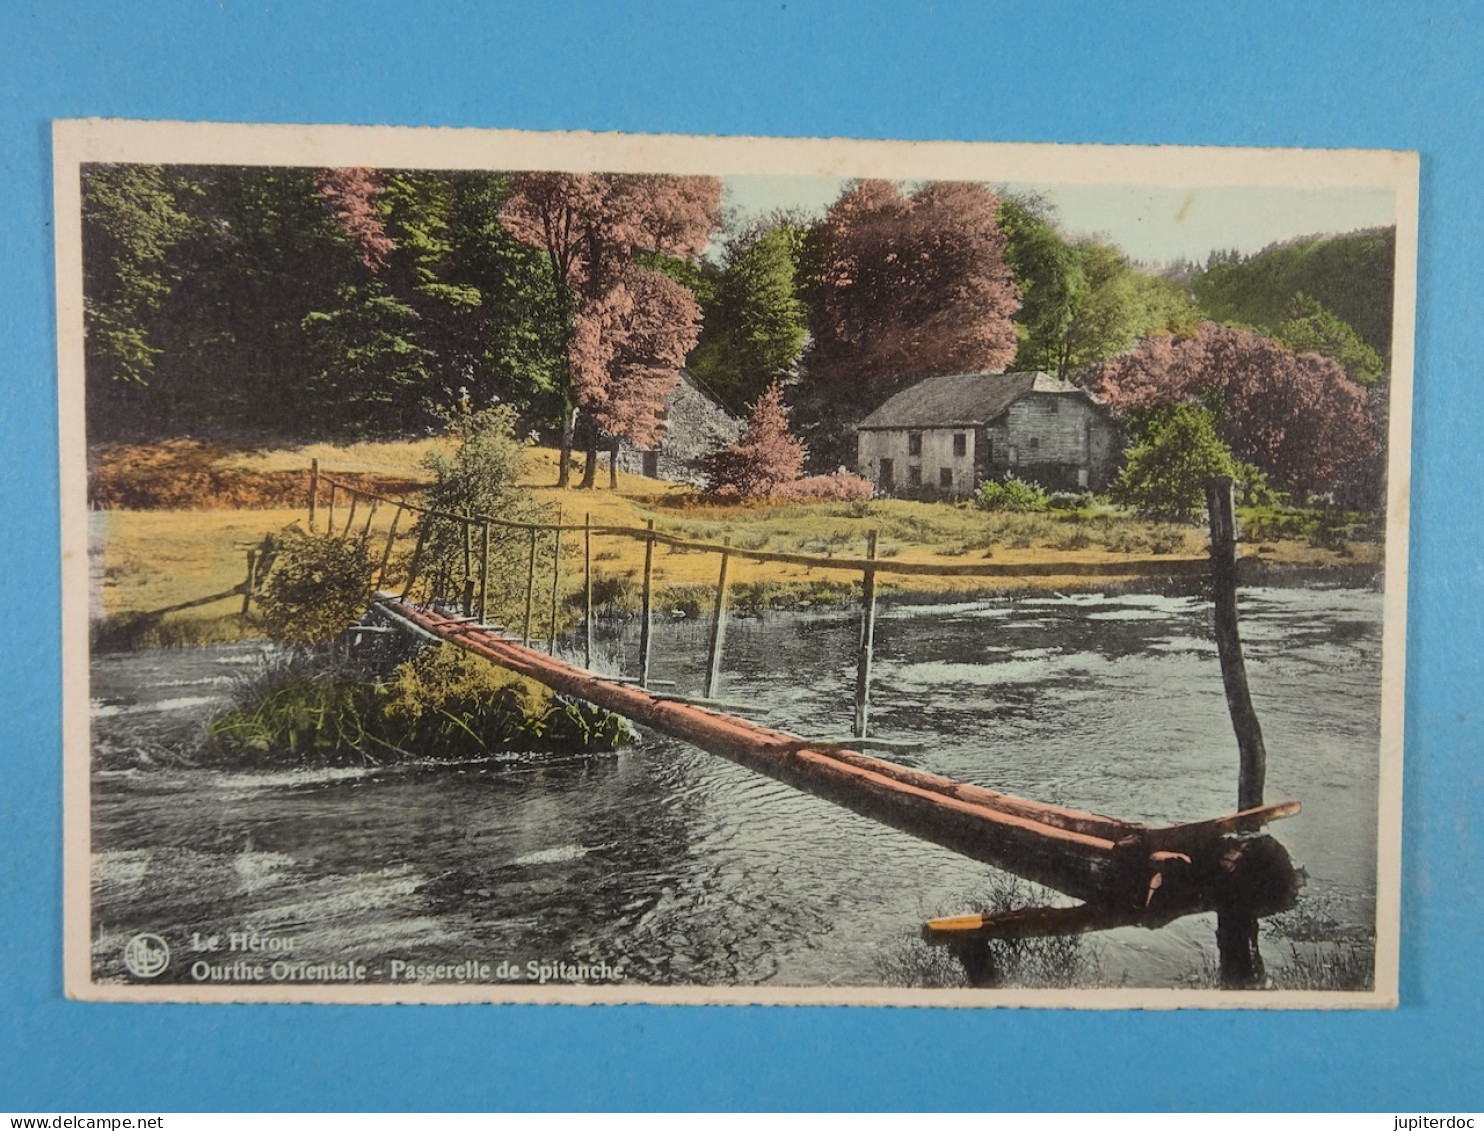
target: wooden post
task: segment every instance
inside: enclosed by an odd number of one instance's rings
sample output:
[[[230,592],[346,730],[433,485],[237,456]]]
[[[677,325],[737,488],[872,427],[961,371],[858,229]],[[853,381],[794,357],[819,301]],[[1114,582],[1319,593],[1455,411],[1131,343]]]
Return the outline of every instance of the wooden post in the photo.
[[[353,491],[350,494],[350,506],[345,529],[342,536],[348,537],[353,526],[359,495]]]
[[[315,531],[315,523],[319,477],[319,467],[317,458],[311,460],[308,525],[311,532]]]
[[[1236,526],[1233,481],[1219,478],[1208,485],[1207,496],[1210,530],[1215,633],[1225,693],[1239,748],[1238,809],[1262,806],[1265,786],[1265,747],[1259,722],[1250,698],[1238,626],[1237,589],[1238,532]],[[1248,911],[1228,907],[1217,912],[1217,935],[1220,981],[1224,988],[1240,989],[1260,987],[1266,978],[1259,947],[1259,920]]]
[[[488,590],[490,555],[490,526],[489,521],[482,521],[482,541],[479,604],[479,618],[481,623],[488,623]]]
[[[463,588],[461,604],[462,615],[467,618],[471,617],[474,604],[475,582],[472,576],[466,576],[463,581]]]
[[[334,531],[334,514],[337,484],[331,479],[327,512],[327,533],[333,535]]]
[[[405,601],[411,593],[416,577],[426,539],[428,526],[431,521],[431,516],[425,516],[423,521],[419,523],[418,536],[413,555],[406,584],[400,598]]]
[[[394,545],[397,529],[405,504],[399,503],[388,532],[387,542],[377,576],[377,589],[383,588],[386,581],[386,575]]]
[[[857,658],[857,679],[855,701],[854,736],[858,738],[866,737],[868,721],[869,689],[874,641],[874,629],[876,598],[876,576],[874,567],[868,566],[863,570],[863,604],[859,646]],[[868,534],[866,559],[875,560],[877,551],[877,532],[873,530]]]
[[[1250,698],[1238,626],[1237,593],[1238,544],[1234,508],[1234,488],[1231,479],[1220,479],[1208,486],[1215,632],[1225,693],[1239,748],[1238,810],[1262,806],[1265,784],[1265,748],[1260,726]]]
[[[472,578],[472,519],[469,509],[466,507],[463,522],[463,575],[465,579]],[[469,615],[469,609],[464,609],[464,615]]]
[[[558,593],[560,571],[562,510],[559,506],[557,524],[554,534],[554,557],[552,578],[548,640],[548,654],[554,655],[556,634]]]
[[[361,535],[361,540],[364,544],[369,538],[369,535],[380,500],[372,497],[370,507],[365,526]]]
[[[708,666],[704,694],[707,699],[714,698],[719,688],[722,656],[727,614],[727,578],[730,554],[724,549],[721,554],[708,656]],[[729,536],[724,539],[724,545],[731,545]]]
[[[532,615],[532,609],[534,590],[537,540],[537,529],[533,525],[529,532],[529,552],[527,590],[525,604],[524,627],[522,643],[529,645],[531,637]]]
[[[641,687],[647,687],[650,669],[650,655],[652,631],[652,573],[654,542],[653,533],[655,520],[649,519],[646,523],[647,528],[644,563],[642,596],[640,651],[640,670],[639,681]]]
[[[1243,989],[1260,988],[1266,980],[1265,967],[1259,950],[1259,919],[1248,912],[1231,910],[1217,910],[1217,934],[1220,985],[1227,989]]]
[[[244,596],[241,614],[245,617],[249,611],[254,584],[256,579],[257,549],[248,549],[247,554],[247,571],[244,589]]]
[[[584,529],[584,667],[590,670],[592,666],[593,640],[593,596],[591,538],[591,513],[585,513]]]

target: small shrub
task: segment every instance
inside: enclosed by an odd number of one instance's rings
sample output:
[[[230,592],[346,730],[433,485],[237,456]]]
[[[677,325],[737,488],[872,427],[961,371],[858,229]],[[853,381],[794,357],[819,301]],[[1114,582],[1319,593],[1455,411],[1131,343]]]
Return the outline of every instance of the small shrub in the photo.
[[[1095,497],[1089,492],[1076,492],[1060,491],[1049,494],[1048,501],[1051,509],[1063,511],[1080,511],[1088,509],[1095,505]]]
[[[1018,513],[1038,512],[1047,510],[1050,504],[1050,497],[1038,487],[1008,474],[1003,481],[988,480],[981,484],[975,499],[975,505],[984,510]]]
[[[1071,551],[1084,549],[1093,544],[1092,536],[1084,529],[1076,528],[1056,540],[1056,549]]]
[[[1149,538],[1137,531],[1126,529],[1116,529],[1107,534],[1103,539],[1103,546],[1112,553],[1125,554],[1148,553],[1151,549]]]
[[[293,532],[278,539],[276,558],[258,597],[258,613],[269,638],[288,644],[307,646],[331,640],[357,621],[368,605],[372,590],[373,563],[365,545],[360,540]]]
[[[598,574],[594,577],[592,586],[594,607],[601,609],[624,609],[636,607],[638,603],[638,587],[633,578],[623,575]],[[586,597],[580,592],[574,595],[574,603],[582,602]]]
[[[1161,555],[1178,553],[1186,548],[1186,532],[1178,526],[1164,526],[1155,528],[1150,534],[1149,545],[1150,551],[1157,555]]]

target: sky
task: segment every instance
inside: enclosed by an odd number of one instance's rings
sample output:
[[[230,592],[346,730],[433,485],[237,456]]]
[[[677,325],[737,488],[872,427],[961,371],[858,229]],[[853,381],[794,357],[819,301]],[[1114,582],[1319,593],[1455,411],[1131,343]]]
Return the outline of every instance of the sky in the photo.
[[[1119,246],[1132,260],[1157,264],[1184,258],[1202,264],[1212,250],[1258,251],[1272,243],[1300,236],[1340,233],[1395,223],[1395,202],[1392,188],[1363,187],[1319,190],[1279,187],[1247,186],[1189,189],[1157,186],[1012,182],[996,187],[1019,193],[1037,193],[1051,202],[1062,231],[1070,237],[1100,236]],[[762,214],[775,207],[799,208],[820,216],[838,196],[846,179],[834,177],[784,177],[747,175],[724,177],[724,205],[747,217]]]

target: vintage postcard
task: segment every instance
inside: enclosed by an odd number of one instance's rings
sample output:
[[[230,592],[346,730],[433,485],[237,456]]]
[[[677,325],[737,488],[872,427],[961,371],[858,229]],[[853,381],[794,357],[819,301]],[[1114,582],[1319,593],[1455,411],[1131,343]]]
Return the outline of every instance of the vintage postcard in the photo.
[[[135,1001],[710,1003],[1090,1007],[1382,1007],[1397,1001],[1406,535],[1418,175],[1416,154],[689,137],[81,121],[54,127],[66,672],[66,992],[78,998]]]

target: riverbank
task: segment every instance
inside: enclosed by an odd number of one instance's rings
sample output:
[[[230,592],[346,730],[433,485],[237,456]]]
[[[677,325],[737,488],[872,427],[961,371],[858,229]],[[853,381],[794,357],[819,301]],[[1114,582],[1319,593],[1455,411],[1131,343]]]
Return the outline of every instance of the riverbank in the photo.
[[[444,441],[428,440],[239,450],[183,440],[103,450],[93,453],[91,550],[96,560],[95,640],[102,646],[228,641],[261,635],[251,615],[242,612],[247,553],[270,535],[307,524],[308,466],[313,458],[327,474],[394,497],[416,492],[430,480],[423,459]],[[606,468],[596,490],[557,489],[557,452],[532,447],[520,483],[570,521],[641,529],[652,520],[657,530],[687,539],[749,550],[859,559],[872,532],[883,562],[961,566],[989,562],[1008,571],[996,577],[881,574],[877,590],[884,599],[958,600],[1020,590],[1112,591],[1163,584],[1131,569],[1134,562],[1169,560],[1173,576],[1205,561],[1204,530],[1145,521],[1104,507],[1022,514],[980,511],[969,503],[879,499],[855,502],[717,504],[687,486],[620,473],[617,490],[607,488]],[[1249,519],[1258,535],[1244,549],[1248,570],[1274,584],[1290,571],[1347,584],[1365,584],[1380,571],[1381,546],[1357,530],[1300,533],[1270,520]],[[859,570],[732,558],[728,572],[736,606],[742,610],[796,608],[847,601],[859,592]],[[709,606],[717,575],[717,555],[662,544],[655,547],[654,576],[659,606],[689,615]],[[593,537],[592,563],[601,605],[618,612],[637,607],[644,548],[640,539],[605,535]],[[557,599],[575,599],[582,584],[582,538],[567,537]],[[369,533],[383,532],[391,516],[373,517]]]

